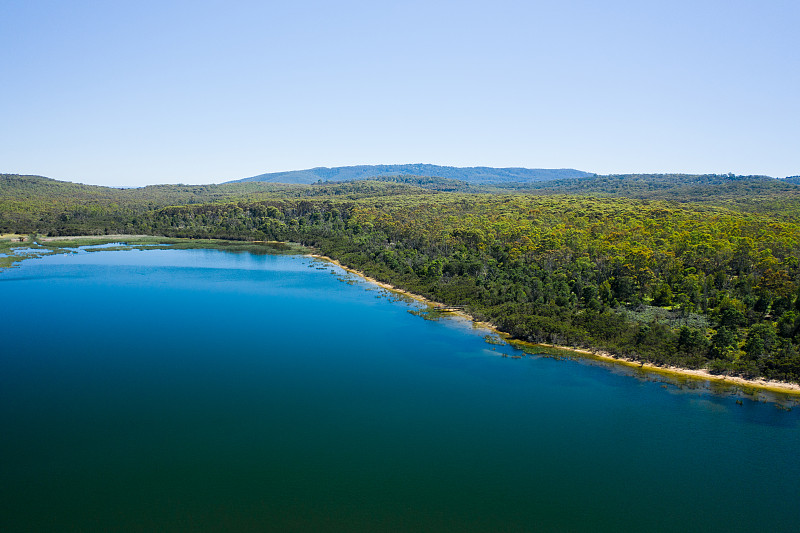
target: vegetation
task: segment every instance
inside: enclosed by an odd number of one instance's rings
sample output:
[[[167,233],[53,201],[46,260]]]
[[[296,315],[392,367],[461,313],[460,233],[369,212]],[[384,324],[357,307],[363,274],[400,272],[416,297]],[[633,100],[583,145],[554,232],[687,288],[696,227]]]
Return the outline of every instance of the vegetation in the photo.
[[[503,185],[497,186],[534,191],[543,194],[592,194],[654,200],[666,200],[678,202],[711,203],[717,205],[724,203],[731,206],[747,206],[765,200],[774,200],[782,196],[797,197],[800,192],[800,185],[790,180],[779,180],[764,176],[708,175],[661,174],[655,175],[641,175],[633,174],[584,177],[572,179],[560,179],[536,183]]]
[[[581,186],[551,181],[546,188],[478,189],[466,182],[413,176],[384,177],[379,180],[292,186],[256,183],[211,186],[165,186],[123,190],[67,184],[33,177],[5,176],[0,181],[0,232],[64,235],[119,233],[255,241],[291,241],[310,246],[376,278],[451,305],[463,305],[475,317],[493,322],[519,340],[598,348],[649,362],[800,382],[800,186],[770,178],[728,176],[695,177],[644,176],[582,178]]]

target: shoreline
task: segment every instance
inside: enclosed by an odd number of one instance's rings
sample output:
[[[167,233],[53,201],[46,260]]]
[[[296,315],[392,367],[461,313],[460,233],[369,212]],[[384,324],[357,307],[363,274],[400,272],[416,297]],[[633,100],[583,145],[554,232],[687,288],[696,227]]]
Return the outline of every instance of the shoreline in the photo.
[[[769,392],[800,396],[800,384],[764,379],[765,378],[749,379],[738,376],[732,376],[713,374],[705,369],[693,369],[671,366],[662,366],[615,355],[605,351],[542,343],[533,343],[526,341],[511,339],[510,335],[488,322],[480,321],[462,310],[447,310],[447,313],[469,320],[474,326],[486,329],[500,336],[511,346],[517,345],[534,347],[538,346],[560,350],[585,358],[613,364],[650,373],[697,380],[732,386],[751,388]],[[336,259],[313,252],[304,255],[329,262],[382,288],[417,301],[433,308],[447,308],[444,304],[368,276],[364,273],[346,266]],[[121,238],[126,239],[159,239],[160,236],[113,234],[107,235],[62,236],[51,237],[39,236],[37,240],[44,242],[81,239],[100,240]],[[197,239],[166,238],[167,239],[192,241]],[[264,241],[240,241],[244,243],[256,243]],[[9,238],[15,234],[4,234],[3,238]]]
[[[581,357],[597,360],[643,371],[653,374],[657,374],[680,377],[734,386],[752,388],[770,392],[800,396],[800,384],[764,379],[765,378],[749,379],[738,376],[732,376],[712,374],[707,369],[693,369],[671,366],[663,366],[619,356],[600,350],[594,350],[542,343],[533,343],[509,338],[509,334],[499,329],[493,324],[478,320],[464,311],[457,310],[446,312],[470,320],[474,326],[487,329],[499,335],[511,346],[515,344],[531,346],[539,346],[557,349],[577,354]],[[427,298],[373,278],[360,271],[347,267],[337,260],[317,253],[309,253],[308,256],[329,262],[382,288],[411,298],[434,308],[447,306]]]

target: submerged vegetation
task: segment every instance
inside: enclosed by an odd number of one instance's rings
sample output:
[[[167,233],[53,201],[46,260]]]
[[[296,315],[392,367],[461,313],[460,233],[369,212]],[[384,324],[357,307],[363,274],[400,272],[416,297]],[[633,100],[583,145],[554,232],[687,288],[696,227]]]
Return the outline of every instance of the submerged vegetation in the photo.
[[[36,177],[0,175],[0,233],[63,235],[145,234],[169,238],[222,239],[233,241],[290,241],[306,245],[368,275],[451,306],[464,306],[472,316],[491,322],[517,339],[602,349],[641,361],[800,382],[800,185],[762,177],[716,176],[597,176],[494,188],[439,178],[403,176],[366,181],[296,185],[252,183],[200,186],[157,186],[138,189],[117,189],[71,184]]]
[[[253,254],[293,254],[308,251],[303,246],[293,243],[271,242],[232,241],[216,239],[189,239],[158,237],[142,235],[103,235],[75,237],[47,237],[35,235],[0,234],[0,268],[9,267],[26,259],[34,258],[55,253],[70,253],[81,247],[85,251],[104,251],[156,249],[201,249],[212,248],[235,252],[245,252]]]

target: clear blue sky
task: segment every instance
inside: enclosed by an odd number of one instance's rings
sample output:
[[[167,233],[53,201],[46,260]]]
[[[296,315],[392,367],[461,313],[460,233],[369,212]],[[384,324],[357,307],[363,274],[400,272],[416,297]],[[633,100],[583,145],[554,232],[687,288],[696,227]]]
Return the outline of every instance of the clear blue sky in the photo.
[[[110,185],[219,182],[267,172],[326,166],[387,163],[428,163],[461,166],[569,167],[601,173],[640,172],[710,172],[786,176],[800,173],[800,1],[710,1],[394,2],[72,1],[4,0],[0,6],[0,172],[32,173],[70,181]]]

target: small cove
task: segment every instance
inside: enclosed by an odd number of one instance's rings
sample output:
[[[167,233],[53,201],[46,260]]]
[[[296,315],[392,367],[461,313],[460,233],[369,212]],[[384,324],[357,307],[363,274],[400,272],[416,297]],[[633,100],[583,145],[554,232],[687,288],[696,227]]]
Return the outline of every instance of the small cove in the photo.
[[[334,267],[303,256],[275,256],[200,250],[101,251],[40,257],[2,274],[5,335],[0,377],[0,421],[8,431],[3,442],[3,530],[121,530],[354,531],[651,530],[792,531],[796,525],[795,496],[800,467],[794,457],[800,440],[800,409],[787,410],[749,399],[738,405],[733,396],[632,377],[586,361],[527,356],[515,360],[513,348],[486,343],[486,332],[461,319],[425,320],[408,312],[419,308]]]

